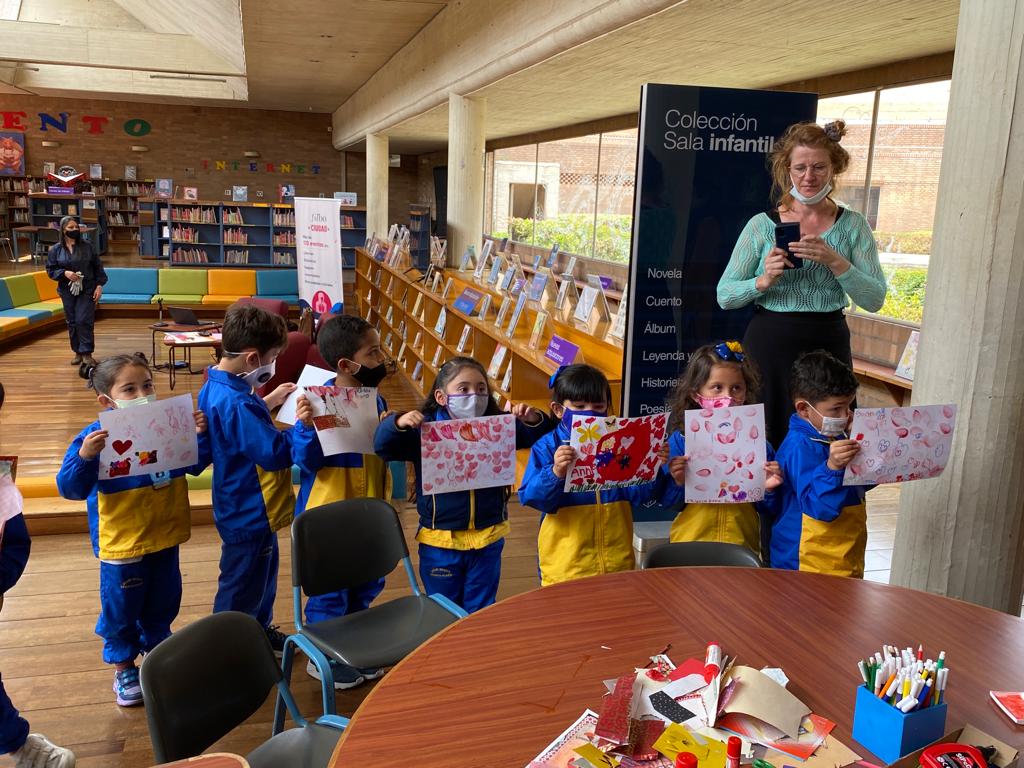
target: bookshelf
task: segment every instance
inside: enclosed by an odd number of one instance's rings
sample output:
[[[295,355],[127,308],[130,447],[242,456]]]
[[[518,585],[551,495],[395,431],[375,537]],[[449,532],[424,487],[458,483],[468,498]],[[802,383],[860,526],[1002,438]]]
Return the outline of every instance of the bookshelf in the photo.
[[[613,392],[613,409],[617,411],[621,396],[623,350],[620,342],[605,339],[609,323],[601,321],[585,326],[573,321],[571,309],[556,309],[549,300],[527,301],[511,338],[505,334],[509,317],[499,326],[495,316],[507,294],[473,280],[472,273],[445,271],[436,290],[420,281],[418,271],[408,273],[373,259],[364,249],[358,248],[355,275],[356,304],[359,314],[378,328],[385,351],[398,360],[398,366],[420,395],[425,395],[444,361],[461,353],[474,357],[488,369],[500,344],[508,349],[497,371],[488,371],[491,387],[500,397],[501,407],[511,400],[547,409],[551,400],[547,381],[558,365],[543,355],[553,334],[579,347],[582,360],[602,370],[608,378]],[[467,287],[492,300],[484,318],[471,316],[454,307],[455,301]],[[539,339],[531,346],[531,337],[538,312],[546,312],[549,318]],[[442,310],[447,318],[442,334],[435,330]],[[441,294],[448,280],[453,283],[446,297]],[[465,333],[465,348],[457,349]]]
[[[109,235],[105,217],[106,199],[102,196],[87,196],[80,194],[52,194],[41,192],[32,192],[28,194],[29,211],[32,225],[57,228],[61,218],[67,215],[74,216],[80,225],[95,227],[93,231],[85,234],[85,239],[91,242],[95,252],[100,255],[106,253]]]
[[[356,249],[364,247],[367,237],[367,217],[366,208],[362,206],[342,206],[340,211],[341,223],[342,261],[343,267],[350,270],[355,269],[356,263]]]
[[[32,224],[30,205],[28,196],[30,192],[45,192],[43,181],[34,177],[0,176],[0,210],[0,235],[9,235],[13,238],[13,228]]]
[[[91,180],[93,190],[98,195],[102,194],[106,199],[107,228],[109,233],[109,247],[112,252],[136,252],[140,249],[141,229],[146,217],[140,217],[140,199],[153,195],[154,187],[153,182],[122,179]]]
[[[412,264],[421,270],[425,270],[429,264],[430,252],[431,218],[429,206],[413,205],[409,209],[410,253]]]

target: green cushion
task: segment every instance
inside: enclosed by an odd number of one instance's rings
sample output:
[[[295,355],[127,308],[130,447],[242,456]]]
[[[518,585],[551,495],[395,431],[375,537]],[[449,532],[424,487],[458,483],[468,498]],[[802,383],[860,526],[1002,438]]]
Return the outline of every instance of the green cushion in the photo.
[[[213,471],[211,466],[197,476],[187,475],[186,478],[189,491],[202,490],[208,490],[212,489],[212,481]]]
[[[202,304],[203,295],[197,294],[157,294],[152,297],[150,304],[156,304],[162,299],[164,304]]]
[[[204,295],[208,293],[208,277],[206,269],[179,268],[159,269],[158,286],[158,294],[183,295]]]
[[[38,302],[40,299],[35,279],[31,274],[23,274],[6,277],[6,281],[12,304],[16,307],[31,303]]]
[[[47,301],[34,302],[20,306],[19,309],[45,310],[55,314],[59,314],[63,315],[64,311],[62,301],[47,300]]]

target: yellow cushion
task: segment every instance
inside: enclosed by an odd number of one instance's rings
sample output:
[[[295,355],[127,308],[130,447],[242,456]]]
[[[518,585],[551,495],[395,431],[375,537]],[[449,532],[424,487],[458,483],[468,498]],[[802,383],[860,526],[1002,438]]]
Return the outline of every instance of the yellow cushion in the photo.
[[[39,301],[54,300],[59,300],[57,289],[57,283],[49,277],[45,271],[40,271],[31,273],[35,281],[39,296]]]
[[[17,487],[25,498],[37,498],[54,497],[59,496],[55,476],[50,476],[28,477],[19,477],[16,482]]]
[[[29,325],[29,319],[26,317],[0,317],[0,333],[3,333],[15,330]]]
[[[256,271],[248,269],[209,269],[207,295],[228,297],[251,296],[257,294],[256,279]]]

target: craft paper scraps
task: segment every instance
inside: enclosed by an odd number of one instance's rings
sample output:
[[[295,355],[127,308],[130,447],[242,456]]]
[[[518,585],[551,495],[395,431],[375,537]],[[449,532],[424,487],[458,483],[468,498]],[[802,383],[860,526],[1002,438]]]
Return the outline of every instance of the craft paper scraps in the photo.
[[[798,733],[802,721],[810,712],[809,708],[795,696],[776,682],[756,669],[744,666],[736,666],[732,672],[731,679],[736,683],[736,689],[728,702],[721,708],[724,714],[733,713],[747,715],[768,724],[787,736],[795,737]],[[723,714],[716,726],[730,730],[736,730],[725,724]]]
[[[900,482],[937,477],[944,471],[949,458],[956,423],[957,407],[953,404],[870,409],[856,409],[849,435],[860,444],[860,450],[847,466],[843,480],[843,485],[862,485]]]
[[[588,709],[568,728],[554,740],[525,767],[528,768],[567,768],[576,757],[575,748],[589,743],[594,734],[598,716],[596,712]]]
[[[567,475],[564,489],[567,493],[638,485],[654,480],[660,464],[659,454],[664,444],[668,413],[628,418],[618,417],[574,416],[570,433],[570,444],[577,454],[576,460]]]
[[[738,714],[727,714],[719,718],[719,727],[747,738],[770,749],[804,761],[812,755],[834,728],[835,723],[812,713],[802,720],[795,738],[786,737],[781,731],[764,722],[750,716]]]
[[[311,365],[305,365],[296,382],[297,388],[287,396],[274,417],[276,421],[292,426],[296,420],[296,411],[297,399],[303,392],[303,388],[308,386],[321,385],[330,380],[335,376],[334,372]]]
[[[766,440],[763,404],[754,404],[727,408],[687,410],[684,417],[686,452],[689,458],[685,479],[685,502],[690,503],[724,503],[755,502],[764,499],[765,485]]]
[[[515,418],[511,413],[474,419],[438,421],[424,423],[421,428],[421,484],[424,493],[444,493],[474,489],[514,485],[515,481]]]
[[[863,758],[833,736],[829,734],[815,751],[802,764],[802,768],[836,768],[840,766],[850,766]],[[764,755],[765,759],[775,765],[785,765],[791,755],[770,749]]]
[[[595,734],[599,737],[619,745],[629,743],[630,719],[633,707],[634,687],[637,682],[637,675],[634,673],[617,678],[614,690],[603,699]]]
[[[376,388],[359,388],[312,386],[304,389],[313,411],[313,421],[324,457],[344,453],[374,454],[374,433],[379,423]]]
[[[194,465],[198,462],[198,445],[193,404],[191,395],[181,395],[136,407],[104,411],[99,414],[100,428],[108,431],[109,435],[99,457],[99,479],[155,474]]]

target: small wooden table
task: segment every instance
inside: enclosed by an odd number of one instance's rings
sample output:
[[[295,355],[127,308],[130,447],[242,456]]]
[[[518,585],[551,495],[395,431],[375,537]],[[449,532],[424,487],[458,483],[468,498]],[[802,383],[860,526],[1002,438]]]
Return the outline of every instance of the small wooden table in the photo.
[[[176,382],[177,362],[176,355],[178,348],[183,351],[183,360],[185,368],[188,374],[195,375],[203,372],[192,370],[191,350],[198,348],[217,348],[221,346],[221,334],[215,327],[207,328],[201,332],[212,334],[208,337],[200,336],[195,326],[189,326],[190,330],[186,332],[176,331],[169,331],[164,327],[165,334],[162,342],[168,349],[168,364],[169,386],[172,391]]]
[[[157,357],[156,339],[158,334],[175,333],[184,333],[200,331],[216,331],[220,329],[220,324],[214,322],[197,325],[183,325],[172,322],[164,322],[148,325],[151,332],[151,343],[152,347],[151,356],[151,364],[154,369],[161,369],[167,364],[158,362]]]
[[[931,594],[859,580],[780,570],[727,568],[674,568],[612,574],[557,585],[514,596],[456,623],[403,660],[366,696],[334,753],[330,766],[400,767],[415,762],[458,768],[485,765],[523,767],[587,708],[598,709],[605,690],[602,681],[628,673],[664,649],[678,663],[689,657],[703,658],[707,642],[717,639],[724,653],[751,667],[781,666],[791,680],[788,688],[815,712],[836,722],[835,737],[870,760],[870,753],[851,740],[853,706],[860,677],[855,663],[887,642],[902,647],[923,643],[932,657],[944,649],[952,672],[947,693],[947,731],[969,723],[1014,747],[1024,746],[1024,729],[1013,726],[990,701],[989,690],[1024,690],[1024,619]]]

